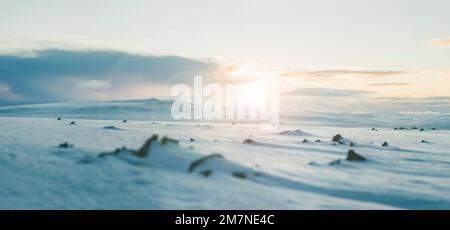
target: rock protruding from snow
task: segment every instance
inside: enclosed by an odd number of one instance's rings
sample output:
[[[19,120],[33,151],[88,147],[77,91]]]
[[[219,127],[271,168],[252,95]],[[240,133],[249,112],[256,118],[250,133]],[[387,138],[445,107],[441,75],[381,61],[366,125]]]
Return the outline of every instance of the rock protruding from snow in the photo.
[[[366,159],[366,158],[362,156],[357,153],[352,149],[350,149],[347,154],[347,156],[346,160],[349,161],[365,161]]]
[[[337,160],[332,161],[328,164],[331,165],[337,165],[341,163],[341,159],[337,159]]]
[[[257,143],[253,140],[249,138],[247,140],[246,138],[243,142],[243,144],[255,144]]]
[[[68,142],[65,142],[61,144],[57,147],[62,148],[72,148],[73,146],[73,144],[69,144]]]
[[[158,141],[158,136],[156,135],[154,135],[150,138],[149,138],[139,150],[135,152],[132,152],[132,154],[138,157],[146,157],[149,153],[150,155],[150,148],[152,144]]]
[[[189,165],[188,172],[192,172],[200,165],[206,161],[212,158],[222,158],[224,157],[220,154],[211,154],[194,161]]]
[[[190,163],[188,168],[188,172],[192,173],[196,172],[206,177],[210,176],[212,174],[221,174],[230,175],[236,178],[241,179],[246,179],[252,176],[258,174],[251,169],[240,165],[226,159],[220,154],[215,153],[215,154],[208,155],[195,160]]]
[[[169,143],[178,144],[179,142],[178,140],[166,137],[165,135],[161,140],[161,142],[160,140],[161,145],[165,145]]]
[[[386,141],[382,143],[382,147],[388,147],[389,146],[388,141],[387,143]]]
[[[141,166],[159,168],[163,170],[177,171],[181,173],[197,173],[205,177],[209,177],[214,174],[223,174],[235,177],[239,179],[246,179],[253,175],[255,175],[253,169],[235,163],[226,159],[220,154],[214,154],[203,156],[179,145],[177,140],[168,137],[164,137],[159,140],[158,135],[154,135],[146,141],[140,149],[136,150],[132,150],[125,148],[119,148],[112,152],[101,153],[98,157],[115,156],[129,163]]]
[[[231,175],[237,178],[241,179],[245,179],[247,178],[247,174],[243,172],[232,172]]]
[[[343,138],[340,134],[338,134],[334,136],[333,135],[332,142],[336,142],[340,144],[342,144],[344,139]]]

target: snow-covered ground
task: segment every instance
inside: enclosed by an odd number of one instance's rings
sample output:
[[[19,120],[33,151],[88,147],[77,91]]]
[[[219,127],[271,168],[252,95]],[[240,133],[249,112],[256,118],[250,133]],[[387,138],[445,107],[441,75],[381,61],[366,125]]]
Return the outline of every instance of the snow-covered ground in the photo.
[[[177,122],[163,119],[133,119],[138,112],[145,114],[145,107],[138,103],[110,102],[94,111],[85,104],[55,104],[9,107],[0,108],[0,198],[0,209],[450,209],[450,130],[395,130],[391,127],[363,127],[313,126],[283,123],[277,131],[261,131],[258,124],[249,124]],[[346,161],[348,149],[353,149],[368,160],[364,161]],[[345,138],[341,144],[330,141],[338,133]],[[159,138],[144,145],[156,133]],[[179,143],[162,138],[165,136],[176,139]],[[89,117],[88,114],[100,114],[100,117]],[[108,113],[106,107],[117,111]],[[388,146],[381,146],[387,140]]]

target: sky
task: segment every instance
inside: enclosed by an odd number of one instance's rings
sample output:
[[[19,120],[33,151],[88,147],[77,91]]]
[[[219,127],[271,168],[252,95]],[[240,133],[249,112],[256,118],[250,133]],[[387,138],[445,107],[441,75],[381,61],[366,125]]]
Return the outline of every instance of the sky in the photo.
[[[160,94],[166,85],[185,80],[181,75],[203,73],[215,76],[219,73],[242,75],[274,74],[284,79],[288,91],[296,95],[305,95],[308,91],[321,92],[325,96],[353,95],[349,92],[361,92],[357,96],[368,95],[382,97],[424,97],[449,96],[450,70],[450,1],[444,0],[326,0],[322,1],[302,0],[250,0],[138,1],[100,0],[80,1],[32,0],[28,1],[0,0],[0,98],[7,99],[78,100],[117,98],[134,98]],[[87,61],[74,62],[69,69],[81,68],[85,70],[63,72],[49,69],[59,69],[62,63],[48,61],[56,59],[52,55],[67,55],[61,59],[70,63],[71,54],[83,61],[98,55],[105,59],[103,66],[92,67]],[[118,63],[124,59],[139,62],[139,71],[132,71],[134,64],[127,63],[123,68]],[[175,71],[144,70],[142,63],[150,66],[161,66]],[[187,72],[183,66],[169,58],[179,57],[190,64]],[[116,75],[129,76],[130,82],[124,88]],[[45,70],[38,66],[43,59],[48,64]],[[73,86],[70,90],[60,90],[61,84]],[[309,93],[309,97],[318,97],[318,93]],[[26,74],[19,69],[29,68]],[[111,49],[115,52],[101,52]],[[38,85],[40,89],[30,89]]]

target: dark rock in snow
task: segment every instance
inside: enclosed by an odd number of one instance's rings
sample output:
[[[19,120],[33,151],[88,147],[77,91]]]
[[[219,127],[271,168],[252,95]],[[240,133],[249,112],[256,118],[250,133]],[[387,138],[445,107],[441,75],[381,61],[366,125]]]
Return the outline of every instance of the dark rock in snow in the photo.
[[[212,173],[212,170],[204,170],[199,173],[201,174],[205,177],[209,177]]]
[[[308,141],[309,140],[305,139],[301,142],[303,143],[307,143]]]
[[[317,143],[320,143],[321,141],[322,140],[318,139],[314,141]]]
[[[353,147],[355,144],[352,142],[350,142],[349,145],[351,147]]]
[[[337,142],[341,144],[342,144],[343,140],[343,138],[340,134],[336,134],[338,135],[335,135],[332,139],[333,142]]]
[[[67,143],[69,142],[65,142],[61,144],[57,147],[62,148],[72,148],[73,146],[74,145]]]
[[[341,163],[341,159],[336,159],[338,160],[335,160],[329,163],[329,165],[336,165]]]
[[[121,121],[124,123],[126,123],[128,121],[125,119]]]
[[[246,139],[242,142],[245,144],[253,144],[257,143],[253,140],[248,138],[249,139]]]
[[[194,138],[190,138],[191,143],[192,142],[195,141]]]
[[[60,117],[58,117],[57,120],[62,120],[62,118]]]
[[[421,128],[420,131],[425,131],[425,129],[423,128]]]
[[[154,135],[150,138],[149,138],[139,150],[135,152],[132,152],[132,154],[138,157],[146,157],[149,153],[150,148],[153,142],[158,141],[158,136],[156,135]]]
[[[194,161],[189,165],[188,172],[192,172],[196,169],[195,168],[199,166],[206,161],[213,158],[222,158],[224,157],[220,154],[210,154],[212,155],[208,155]]]
[[[135,151],[136,150],[130,150],[125,148],[125,147],[121,148],[117,148],[115,151],[111,152],[104,152],[99,154],[100,158],[108,156],[115,155],[123,153],[128,153],[134,156],[142,158],[146,157],[150,154],[151,146],[157,142],[158,142],[158,135],[155,134],[145,142],[141,148]],[[165,145],[171,143],[178,144],[178,140],[177,140],[164,136],[160,141],[159,145]]]
[[[70,122],[70,125],[75,125],[76,123],[77,122],[74,121]]]
[[[245,173],[241,172],[233,172],[232,175],[233,176],[240,179],[244,179],[248,177],[247,176]]]
[[[350,149],[347,154],[347,156],[346,160],[349,161],[365,161],[366,159],[366,158],[356,153],[354,150]]]
[[[382,147],[388,147],[390,145],[386,142],[383,142],[382,145]]]
[[[166,137],[165,135],[161,140],[160,142],[162,146],[163,145],[164,145],[168,143],[178,144],[179,142],[178,140]]]

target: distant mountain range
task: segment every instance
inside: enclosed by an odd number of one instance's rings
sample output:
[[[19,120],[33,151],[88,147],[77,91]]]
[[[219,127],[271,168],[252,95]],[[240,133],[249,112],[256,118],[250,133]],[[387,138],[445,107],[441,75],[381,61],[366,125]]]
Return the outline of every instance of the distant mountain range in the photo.
[[[46,103],[11,103],[5,102],[0,109],[0,116],[17,117],[55,117],[78,119],[94,119],[113,120],[117,119],[138,120],[171,120],[170,110],[172,101],[168,100],[160,100],[153,98],[148,99],[136,100],[105,101],[85,102],[68,102]]]
[[[354,112],[351,110],[344,112],[339,111],[327,112],[307,110],[291,113],[280,113],[280,120],[283,124],[331,126],[350,127],[388,127],[392,128],[399,127],[419,127],[427,129],[433,129],[431,128],[450,130],[450,112],[447,111],[449,102],[438,99],[427,99],[405,103],[390,104],[391,108],[386,107],[376,112]],[[164,100],[153,98],[148,99],[105,101],[79,102],[61,102],[45,103],[33,101],[24,101],[16,102],[0,101],[0,117],[36,117],[78,119],[123,120],[154,121],[174,121],[171,115],[172,100]],[[232,122],[228,120],[195,120],[198,122]],[[407,112],[406,105],[411,111]]]

